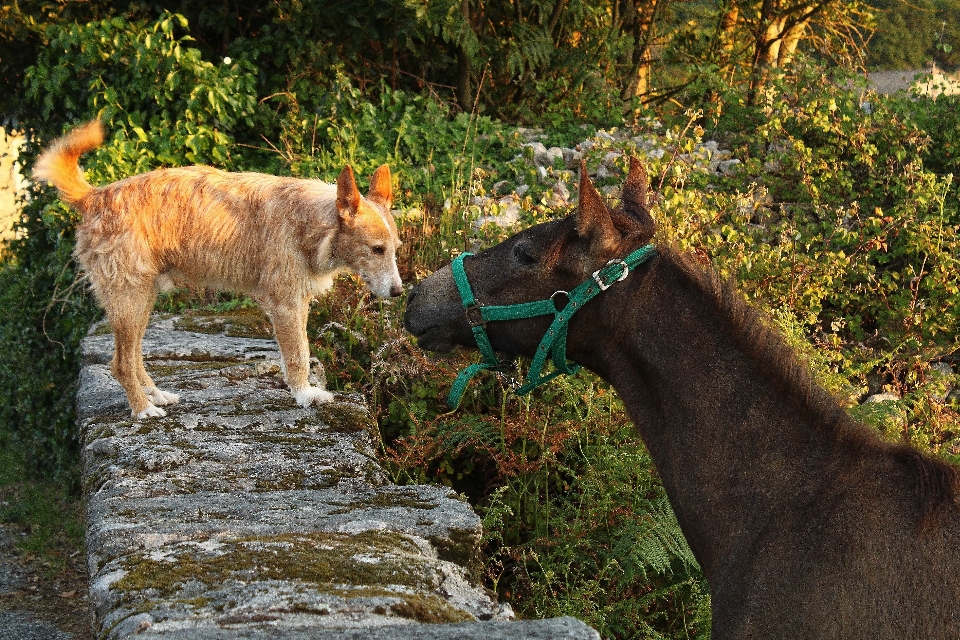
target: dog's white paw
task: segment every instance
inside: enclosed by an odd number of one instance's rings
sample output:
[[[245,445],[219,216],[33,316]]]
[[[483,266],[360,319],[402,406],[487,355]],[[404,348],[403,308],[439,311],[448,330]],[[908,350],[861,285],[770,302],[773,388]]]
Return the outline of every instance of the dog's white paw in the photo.
[[[331,402],[334,397],[332,393],[318,387],[308,386],[294,392],[294,397],[296,401],[300,406],[307,407],[313,404],[321,404]]]
[[[140,412],[135,415],[138,420],[150,417],[162,417],[166,416],[166,412],[162,409],[158,407],[151,404],[147,408]]]
[[[155,387],[154,388],[146,390],[146,394],[151,401],[156,405],[165,405],[177,403],[181,397],[177,394],[163,391]]]

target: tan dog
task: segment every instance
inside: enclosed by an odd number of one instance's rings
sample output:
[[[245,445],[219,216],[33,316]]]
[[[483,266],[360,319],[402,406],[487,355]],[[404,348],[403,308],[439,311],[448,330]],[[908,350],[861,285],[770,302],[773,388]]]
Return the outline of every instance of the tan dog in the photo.
[[[351,167],[344,167],[335,186],[320,181],[247,173],[229,173],[203,166],[156,170],[94,189],[87,181],[78,165],[78,156],[101,145],[104,133],[98,120],[77,128],[51,145],[37,160],[32,176],[54,183],[63,198],[82,214],[76,233],[76,257],[88,275],[112,327],[116,346],[111,368],[127,395],[133,415],[139,418],[166,415],[158,406],[177,402],[180,396],[159,390],[143,367],[142,340],[157,293],[180,283],[242,292],[257,300],[270,317],[281,352],[285,379],[299,405],[331,401],[332,394],[308,383],[309,353],[306,325],[310,299],[331,287],[334,275],[349,269],[359,274],[375,296],[399,296],[403,288],[395,261],[400,241],[390,210],[392,195],[390,171],[385,164],[374,172],[366,199],[359,194]]]

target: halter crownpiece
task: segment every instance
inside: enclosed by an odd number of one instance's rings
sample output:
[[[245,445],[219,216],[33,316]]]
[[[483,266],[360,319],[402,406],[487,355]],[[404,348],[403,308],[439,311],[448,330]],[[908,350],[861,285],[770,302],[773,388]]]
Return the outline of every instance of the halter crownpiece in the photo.
[[[521,319],[553,314],[554,319],[538,347],[525,383],[513,393],[523,395],[540,385],[562,374],[574,374],[582,367],[566,362],[567,327],[573,315],[595,296],[627,278],[631,270],[648,259],[655,253],[656,247],[650,244],[636,250],[624,258],[611,260],[572,291],[556,291],[547,299],[510,305],[482,305],[476,300],[463,266],[464,259],[472,253],[461,253],[451,264],[453,275],[478,348],[484,358],[483,362],[470,365],[458,374],[449,393],[447,403],[452,408],[458,407],[467,385],[474,375],[483,370],[504,370],[510,365],[499,361],[488,338],[485,327],[488,322]],[[555,370],[546,375],[541,374],[549,355]],[[568,300],[561,308],[557,307],[555,298],[562,295]]]

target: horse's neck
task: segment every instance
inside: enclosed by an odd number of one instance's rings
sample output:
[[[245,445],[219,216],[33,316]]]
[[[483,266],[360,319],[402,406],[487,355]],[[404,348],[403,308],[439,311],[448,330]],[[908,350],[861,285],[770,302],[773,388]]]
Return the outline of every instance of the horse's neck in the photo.
[[[742,554],[748,554],[754,538],[781,514],[785,501],[806,503],[819,487],[814,468],[823,464],[829,449],[835,445],[824,431],[804,422],[810,414],[798,406],[797,394],[742,349],[707,292],[692,285],[680,268],[664,256],[641,283],[625,289],[622,295],[609,291],[603,306],[608,325],[601,330],[605,338],[594,342],[604,355],[590,364],[616,388],[651,453],[686,536],[709,578]]]

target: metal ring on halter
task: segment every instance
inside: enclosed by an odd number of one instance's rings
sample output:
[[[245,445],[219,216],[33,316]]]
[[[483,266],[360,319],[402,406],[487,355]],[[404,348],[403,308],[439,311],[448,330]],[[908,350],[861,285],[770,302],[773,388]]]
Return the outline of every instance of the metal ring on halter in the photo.
[[[612,259],[602,268],[594,272],[592,276],[597,285],[604,291],[617,282],[621,282],[627,278],[629,273],[629,266],[623,259]],[[621,264],[623,271],[619,277],[609,283],[604,283],[603,281],[599,276],[601,271],[614,264]]]
[[[468,322],[471,327],[486,326],[487,322],[483,317],[482,312],[482,307],[479,303],[465,308],[465,314]],[[472,317],[472,312],[476,317]]]
[[[558,290],[553,293],[550,297],[551,302],[553,302],[554,308],[558,311],[562,310],[569,304],[570,298],[569,292],[562,290]],[[558,307],[554,297],[561,295],[566,296],[566,301],[562,306]]]

